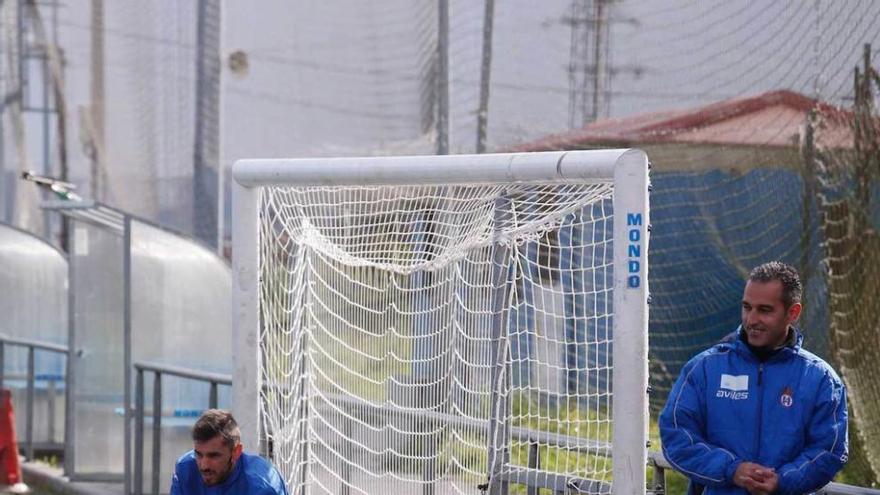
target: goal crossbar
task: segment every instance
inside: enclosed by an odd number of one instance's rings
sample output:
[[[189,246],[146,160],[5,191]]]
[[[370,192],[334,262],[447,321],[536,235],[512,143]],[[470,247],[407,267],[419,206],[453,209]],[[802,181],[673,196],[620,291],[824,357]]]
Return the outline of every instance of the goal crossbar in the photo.
[[[258,159],[237,161],[233,168],[233,176],[237,184],[247,187],[272,185],[321,186],[366,185],[415,185],[526,182],[569,182],[611,178],[616,164],[622,161],[637,160],[641,152],[636,150],[597,150],[526,153],[462,155],[397,156],[387,157],[351,157],[316,159]]]
[[[648,422],[648,267],[649,197],[648,159],[640,149],[470,155],[240,160],[233,165],[232,221],[234,381],[232,395],[233,411],[241,426],[243,443],[248,450],[259,450],[260,428],[259,402],[261,389],[259,333],[260,233],[260,188],[276,186],[304,187],[505,184],[584,184],[596,181],[613,181],[613,335],[611,380],[613,384],[612,418],[612,461],[613,493],[643,493],[645,488],[647,426]]]

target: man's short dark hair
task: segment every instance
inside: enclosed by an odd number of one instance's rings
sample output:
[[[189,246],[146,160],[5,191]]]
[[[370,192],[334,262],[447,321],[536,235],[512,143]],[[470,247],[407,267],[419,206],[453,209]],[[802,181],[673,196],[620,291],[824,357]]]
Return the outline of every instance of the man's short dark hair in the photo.
[[[240,430],[234,418],[228,411],[217,409],[209,409],[202,414],[193,427],[192,432],[192,440],[199,442],[207,442],[219,435],[224,439],[224,442],[228,447],[233,448],[240,442]]]
[[[782,301],[786,309],[797,303],[801,303],[802,293],[802,286],[799,275],[796,269],[789,265],[778,261],[772,261],[756,267],[750,272],[748,280],[754,282],[767,283],[777,279],[782,285]]]

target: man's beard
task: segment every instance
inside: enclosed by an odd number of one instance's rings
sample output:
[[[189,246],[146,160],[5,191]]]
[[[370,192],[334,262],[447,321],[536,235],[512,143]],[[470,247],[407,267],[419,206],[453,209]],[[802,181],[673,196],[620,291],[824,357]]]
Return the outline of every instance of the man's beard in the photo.
[[[218,473],[218,477],[214,483],[210,483],[209,486],[214,486],[219,485],[226,481],[230,476],[234,466],[234,462],[232,456],[230,456],[226,468],[223,472]],[[203,476],[203,481],[208,482],[204,478],[204,473]]]

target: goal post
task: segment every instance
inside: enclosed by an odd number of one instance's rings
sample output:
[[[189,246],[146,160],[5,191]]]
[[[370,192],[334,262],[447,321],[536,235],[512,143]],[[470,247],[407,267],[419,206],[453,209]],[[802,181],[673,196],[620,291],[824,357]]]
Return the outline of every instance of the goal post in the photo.
[[[649,178],[647,157],[640,149],[468,155],[239,160],[233,167],[232,221],[234,378],[231,403],[247,450],[258,451],[261,431],[269,434],[275,461],[292,491],[360,493],[419,488],[423,493],[473,492],[478,481],[488,482],[489,493],[505,493],[510,484],[616,494],[644,492],[647,455]]]

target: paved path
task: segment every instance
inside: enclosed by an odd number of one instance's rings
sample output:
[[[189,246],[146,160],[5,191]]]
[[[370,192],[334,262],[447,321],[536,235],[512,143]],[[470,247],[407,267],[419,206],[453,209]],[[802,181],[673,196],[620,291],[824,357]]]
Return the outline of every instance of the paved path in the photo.
[[[123,483],[91,482],[72,482],[63,476],[63,470],[40,462],[28,462],[22,464],[22,472],[25,483],[36,493],[42,493],[56,495],[123,495]]]

